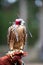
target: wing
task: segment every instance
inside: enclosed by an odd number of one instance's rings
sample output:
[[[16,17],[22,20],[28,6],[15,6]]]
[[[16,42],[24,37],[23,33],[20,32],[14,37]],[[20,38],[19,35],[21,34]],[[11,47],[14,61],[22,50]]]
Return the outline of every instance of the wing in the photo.
[[[7,42],[9,46],[10,50],[13,50],[14,39],[13,28],[12,26],[8,28],[7,40]]]

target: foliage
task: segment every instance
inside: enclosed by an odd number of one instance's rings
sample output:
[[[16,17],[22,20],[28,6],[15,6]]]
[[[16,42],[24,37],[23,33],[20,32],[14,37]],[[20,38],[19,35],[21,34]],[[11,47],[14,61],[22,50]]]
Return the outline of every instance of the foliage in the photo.
[[[35,5],[34,0],[28,0],[28,4],[29,2],[28,7],[28,12],[29,10],[28,15],[28,19],[27,24],[28,36],[27,40],[28,39],[27,41],[29,43],[27,45],[31,47],[34,45],[35,45],[35,43],[38,39],[38,28],[39,30],[38,20],[36,16],[36,15],[38,11],[38,7]],[[32,34],[32,39],[29,34],[29,29]]]
[[[18,9],[18,2],[14,3],[16,4],[11,5],[8,7],[1,6],[0,15],[0,29],[1,27],[0,34],[0,44],[6,44],[7,42],[7,35],[8,27],[13,23],[9,23],[9,22],[13,22],[17,17]]]

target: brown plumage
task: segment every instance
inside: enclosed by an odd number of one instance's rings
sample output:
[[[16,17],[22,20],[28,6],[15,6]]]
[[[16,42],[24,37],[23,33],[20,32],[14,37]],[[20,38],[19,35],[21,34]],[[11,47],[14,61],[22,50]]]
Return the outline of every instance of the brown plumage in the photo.
[[[26,31],[25,26],[20,25],[16,27],[16,32],[15,32],[13,24],[10,28],[9,26],[8,33],[7,37],[10,50],[19,49],[19,50],[23,49],[25,44],[26,38]],[[18,42],[16,36],[17,35],[18,35]],[[17,32],[17,34],[15,33]]]

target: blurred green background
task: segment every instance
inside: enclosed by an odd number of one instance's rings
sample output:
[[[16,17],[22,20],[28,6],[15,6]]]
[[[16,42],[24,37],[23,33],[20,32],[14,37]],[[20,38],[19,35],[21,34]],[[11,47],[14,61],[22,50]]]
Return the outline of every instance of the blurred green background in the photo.
[[[24,61],[29,62],[30,61],[37,62],[41,62],[39,61],[43,62],[43,0],[0,0],[0,56],[2,56],[6,54],[9,50],[7,43],[7,35],[9,26],[11,26],[13,22],[14,22],[16,18],[21,17],[19,18],[23,18],[26,23],[28,38],[27,36],[27,41],[25,45],[26,45],[24,49],[26,50],[24,51],[27,51],[29,53],[27,57],[28,58],[24,58]],[[31,38],[30,34],[31,32],[32,36]]]
[[[19,9],[19,0],[18,0],[15,2],[11,4],[7,3],[7,0],[5,3],[5,0],[1,0],[0,3],[0,45],[4,45],[5,44],[6,46],[7,42],[7,35],[8,27],[13,23],[9,23],[15,21],[16,18],[18,18],[17,13],[18,15],[20,10]],[[28,12],[27,10],[28,14],[27,17],[28,15],[27,22],[27,26],[28,38],[27,37],[28,44],[27,42],[28,47],[30,47],[34,46],[34,45],[38,38],[38,33],[39,25],[37,24],[39,24],[38,20],[36,16],[37,11],[38,13],[38,8],[35,4],[35,0],[26,0],[27,2],[27,6],[28,10],[27,8]],[[29,34],[29,29],[32,34],[32,39]]]

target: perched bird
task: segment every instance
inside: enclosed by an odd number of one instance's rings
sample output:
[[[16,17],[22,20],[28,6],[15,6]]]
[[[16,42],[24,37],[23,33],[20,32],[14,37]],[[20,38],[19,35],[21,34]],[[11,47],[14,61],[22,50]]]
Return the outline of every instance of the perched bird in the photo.
[[[13,22],[13,25],[8,28],[8,30],[7,39],[10,50],[19,51],[19,50],[23,50],[25,43],[27,35],[26,30],[26,26],[24,25],[25,21],[22,19],[16,19],[14,24]]]

